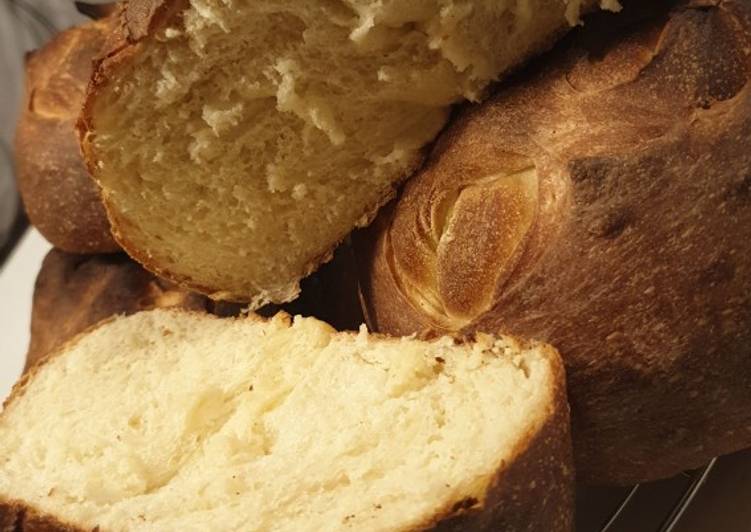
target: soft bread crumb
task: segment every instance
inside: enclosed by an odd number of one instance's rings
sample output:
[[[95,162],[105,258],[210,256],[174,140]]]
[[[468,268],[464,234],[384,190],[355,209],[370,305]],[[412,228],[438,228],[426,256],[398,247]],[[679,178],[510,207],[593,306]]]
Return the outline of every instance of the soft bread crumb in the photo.
[[[254,317],[232,321],[181,312],[153,311],[117,319],[90,332],[42,367],[0,418],[0,498],[14,498],[82,528],[99,527],[103,530],[271,530],[410,529],[458,501],[473,498],[481,505],[491,478],[547,420],[554,401],[553,361],[541,346],[522,349],[511,339],[484,337],[462,346],[447,338],[428,343],[409,338],[386,339],[366,333],[340,334],[318,320],[278,316],[267,322]]]

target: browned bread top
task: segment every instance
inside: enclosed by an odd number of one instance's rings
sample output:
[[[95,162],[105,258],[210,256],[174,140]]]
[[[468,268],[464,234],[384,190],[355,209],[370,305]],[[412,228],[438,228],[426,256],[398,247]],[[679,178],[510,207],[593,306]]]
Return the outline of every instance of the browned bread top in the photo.
[[[488,104],[468,109],[439,141],[425,169],[407,184],[400,200],[376,223],[377,240],[360,254],[366,271],[362,285],[368,318],[377,330],[405,334],[425,329],[502,331],[549,341],[562,351],[568,370],[578,470],[583,479],[596,482],[630,482],[662,477],[699,464],[713,455],[751,445],[751,125],[751,4],[746,0],[633,3],[618,17],[594,15],[566,44],[502,88]]]
[[[97,188],[83,162],[75,130],[75,123],[83,102],[86,88],[92,72],[92,60],[100,53],[111,28],[112,20],[104,19],[62,32],[42,48],[28,56],[26,68],[26,84],[24,104],[16,130],[15,156],[18,185],[30,221],[56,247],[73,253],[99,253],[119,250],[110,233],[110,227]]]

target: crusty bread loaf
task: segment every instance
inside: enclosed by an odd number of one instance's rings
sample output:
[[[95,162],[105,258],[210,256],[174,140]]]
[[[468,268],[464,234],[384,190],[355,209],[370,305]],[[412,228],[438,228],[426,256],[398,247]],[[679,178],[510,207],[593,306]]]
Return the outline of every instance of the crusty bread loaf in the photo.
[[[85,158],[101,187],[116,238],[128,253],[152,271],[218,299],[245,300],[253,305],[293,300],[298,291],[298,281],[330,257],[332,250],[355,226],[367,224],[380,206],[392,196],[395,184],[412,172],[422,159],[422,149],[445,124],[451,105],[465,98],[478,99],[487,83],[546,45],[578,19],[579,10],[594,3],[590,0],[484,0],[460,1],[362,0],[295,2],[272,0],[237,3],[217,0],[130,0],[123,4],[120,38],[97,66],[79,126]]]
[[[628,483],[668,476],[722,454],[751,446],[751,82],[751,4],[748,0],[723,0],[716,2],[634,2],[618,17],[596,15],[562,47],[503,87],[486,105],[469,109],[440,139],[423,172],[409,182],[397,204],[377,222],[376,237],[360,249],[364,276],[361,284],[369,320],[374,329],[403,335],[429,328],[444,331],[500,331],[548,341],[560,350],[567,368],[577,470],[581,480],[598,483]]]
[[[35,369],[16,387],[0,418],[0,530],[168,530],[408,530],[571,531],[573,472],[562,362],[551,347],[480,335],[473,341],[394,339],[354,333],[337,333],[318,320],[280,315],[267,322],[259,318],[227,319],[176,310],[154,310],[114,319],[78,337]]]
[[[119,250],[111,234],[109,223],[96,186],[83,162],[75,130],[75,124],[82,106],[87,85],[92,73],[94,57],[100,53],[108,35],[112,30],[110,21],[104,20],[86,24],[60,33],[39,50],[31,54],[27,59],[25,97],[16,130],[15,143],[15,159],[18,187],[31,223],[56,247],[72,253],[104,253]]]
[[[211,302],[205,297],[180,289],[166,281],[159,279],[123,254],[97,255],[85,255],[71,254],[53,248],[46,256],[36,280],[33,298],[30,344],[26,362],[27,370],[54,349],[102,320],[121,314],[131,314],[145,309],[175,307],[194,310],[211,310]]]

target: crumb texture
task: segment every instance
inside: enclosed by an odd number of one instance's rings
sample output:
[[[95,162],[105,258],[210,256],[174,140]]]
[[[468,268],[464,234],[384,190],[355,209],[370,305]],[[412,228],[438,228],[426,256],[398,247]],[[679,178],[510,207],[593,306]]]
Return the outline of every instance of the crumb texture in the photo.
[[[109,530],[341,530],[405,530],[420,526],[461,500],[475,499],[482,504],[494,476],[513,460],[551,415],[555,378],[549,354],[539,347],[522,348],[512,340],[481,338],[473,344],[456,345],[449,339],[428,342],[406,339],[383,340],[366,334],[338,334],[315,319],[227,320],[175,311],[157,310],[117,319],[89,333],[41,368],[7,406],[0,420],[0,499],[14,499],[81,528]]]
[[[125,247],[142,262],[222,298],[281,302],[295,297],[298,280],[310,272],[355,226],[366,224],[378,207],[392,196],[394,185],[415,170],[422,158],[422,150],[445,125],[451,105],[464,99],[477,100],[488,83],[543,46],[579,16],[581,0],[389,0],[293,1],[271,0],[190,0],[186,9],[155,30],[122,62],[116,54],[91,97],[88,145],[91,162]]]

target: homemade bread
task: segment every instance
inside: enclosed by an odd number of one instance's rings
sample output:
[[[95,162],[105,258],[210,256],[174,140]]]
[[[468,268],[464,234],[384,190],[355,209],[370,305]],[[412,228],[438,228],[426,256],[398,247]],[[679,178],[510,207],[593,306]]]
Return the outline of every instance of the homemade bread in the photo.
[[[14,390],[0,419],[0,530],[119,530],[455,530],[570,530],[573,474],[562,365],[555,351],[548,346],[480,335],[473,341],[394,339],[354,333],[336,333],[321,321],[279,315],[267,322],[259,318],[225,319],[186,311],[154,310],[114,319],[78,337],[30,373]]]
[[[632,2],[620,16],[595,15],[559,49],[505,85],[486,105],[469,108],[439,140],[424,170],[408,183],[396,205],[379,219],[372,236],[361,241],[362,290],[370,323],[378,331],[401,335],[423,330],[503,332],[548,341],[560,350],[567,368],[577,474],[590,483],[631,483],[665,477],[706,462],[713,456],[751,446],[751,71],[751,1],[723,0],[715,2]]]
[[[83,162],[75,130],[75,124],[82,106],[87,85],[92,73],[94,57],[100,53],[108,34],[112,31],[111,21],[103,20],[86,24],[60,33],[41,49],[29,55],[26,65],[26,84],[24,101],[15,135],[15,161],[18,186],[30,221],[50,243],[63,250],[76,253],[104,253],[119,250],[111,234],[109,224],[96,186]]]
[[[86,329],[103,320],[119,314],[131,314],[141,310],[154,308],[177,307],[195,310],[210,310],[211,302],[205,297],[182,290],[166,281],[159,279],[123,254],[97,255],[76,255],[53,249],[45,257],[35,283],[31,321],[31,336],[26,362],[27,370],[45,355]]]
[[[464,99],[478,100],[487,84],[551,41],[578,19],[579,11],[593,3],[589,0],[391,0],[297,1],[275,0],[232,2],[225,0],[129,0],[122,7],[119,36],[96,67],[79,127],[85,158],[101,189],[117,240],[129,254],[152,271],[218,299],[245,300],[255,308],[264,303],[291,301],[299,290],[298,281],[331,256],[332,249],[356,226],[366,225],[393,193],[396,184],[418,167],[423,149],[446,123],[451,105]]]

